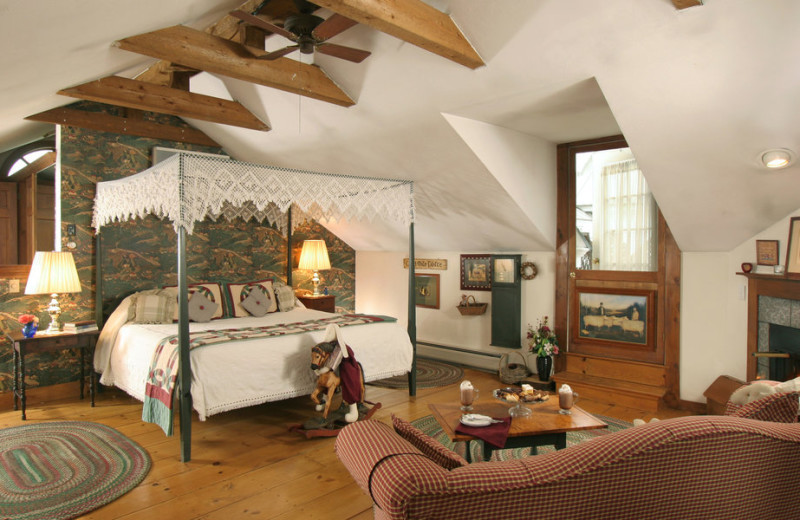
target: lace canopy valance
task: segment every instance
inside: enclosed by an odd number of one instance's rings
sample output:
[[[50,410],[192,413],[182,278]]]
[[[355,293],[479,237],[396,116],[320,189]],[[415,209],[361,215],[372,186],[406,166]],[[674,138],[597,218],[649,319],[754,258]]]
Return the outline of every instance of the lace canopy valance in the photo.
[[[266,166],[186,153],[179,153],[138,174],[119,180],[97,183],[93,223],[98,234],[101,227],[113,222],[143,217],[148,214],[169,218],[177,231],[182,225],[190,235],[195,223],[208,217],[215,221],[218,217],[266,220],[276,225],[283,233],[287,233],[287,209],[293,208],[293,224],[310,217],[322,223],[352,220],[372,220],[377,217],[406,225],[414,221],[413,186],[412,181],[370,178],[320,173]]]

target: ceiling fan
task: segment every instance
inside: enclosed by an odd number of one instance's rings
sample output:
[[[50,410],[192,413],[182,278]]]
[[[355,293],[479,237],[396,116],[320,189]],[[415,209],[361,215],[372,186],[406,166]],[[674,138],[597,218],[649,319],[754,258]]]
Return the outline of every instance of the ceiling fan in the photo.
[[[241,10],[231,11],[231,15],[249,24],[269,32],[280,35],[297,43],[269,53],[260,57],[261,59],[274,60],[297,50],[304,54],[312,54],[315,50],[320,53],[354,62],[359,63],[371,54],[370,52],[350,47],[330,43],[326,41],[358,23],[337,13],[325,19],[313,14],[319,7],[312,3],[305,0],[295,0],[299,12],[286,17],[283,28],[271,23],[259,17]]]

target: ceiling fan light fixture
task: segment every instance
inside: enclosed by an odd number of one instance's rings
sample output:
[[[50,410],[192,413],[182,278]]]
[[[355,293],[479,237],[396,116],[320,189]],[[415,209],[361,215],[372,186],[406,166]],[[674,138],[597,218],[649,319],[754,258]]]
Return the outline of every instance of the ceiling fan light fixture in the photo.
[[[770,169],[780,169],[788,166],[794,161],[794,155],[789,149],[770,149],[761,153],[761,161],[764,166]]]

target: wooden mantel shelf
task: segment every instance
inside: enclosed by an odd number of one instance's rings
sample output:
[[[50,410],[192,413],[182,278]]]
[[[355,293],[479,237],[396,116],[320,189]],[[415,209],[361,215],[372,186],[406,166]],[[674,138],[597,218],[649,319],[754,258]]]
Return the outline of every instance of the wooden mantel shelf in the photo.
[[[765,274],[737,272],[736,274],[739,275],[744,276],[749,279],[778,281],[793,282],[800,283],[800,278],[788,277],[784,274]]]

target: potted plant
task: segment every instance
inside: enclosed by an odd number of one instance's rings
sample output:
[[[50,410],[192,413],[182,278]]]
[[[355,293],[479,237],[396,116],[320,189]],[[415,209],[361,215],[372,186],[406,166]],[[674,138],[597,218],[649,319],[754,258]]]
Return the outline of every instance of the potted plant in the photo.
[[[527,339],[530,352],[535,353],[538,376],[541,381],[549,381],[550,376],[553,364],[553,356],[558,355],[559,351],[558,342],[554,330],[549,327],[548,322],[548,317],[546,316],[540,320],[535,328],[528,324]]]

